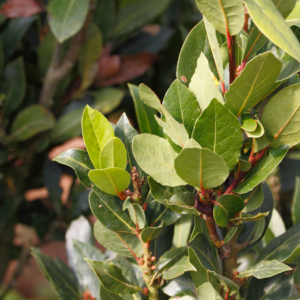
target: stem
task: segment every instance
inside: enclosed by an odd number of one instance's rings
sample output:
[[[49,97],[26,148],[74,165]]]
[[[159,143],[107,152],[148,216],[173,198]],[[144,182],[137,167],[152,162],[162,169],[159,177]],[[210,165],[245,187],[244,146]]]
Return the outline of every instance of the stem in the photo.
[[[227,44],[229,55],[229,63],[230,81],[230,85],[235,80],[236,76],[236,69],[235,52],[235,37],[231,37],[228,30],[227,31]]]
[[[140,265],[141,270],[143,274],[144,281],[146,285],[147,288],[144,289],[144,293],[147,295],[149,300],[158,300],[159,298],[158,286],[154,283],[153,282],[153,274],[154,276],[152,261],[151,253],[149,251],[149,242],[143,244],[143,259],[144,261],[143,265]]]
[[[78,57],[81,51],[86,38],[89,26],[92,19],[93,13],[95,6],[96,0],[91,0],[90,5],[89,11],[84,24],[80,31],[75,35],[73,39],[69,49],[64,58],[60,64],[60,56],[61,44],[57,43],[53,55],[50,65],[45,78],[43,87],[40,95],[39,102],[42,105],[48,108],[52,106],[54,97],[59,83],[67,74],[71,70],[75,64]]]

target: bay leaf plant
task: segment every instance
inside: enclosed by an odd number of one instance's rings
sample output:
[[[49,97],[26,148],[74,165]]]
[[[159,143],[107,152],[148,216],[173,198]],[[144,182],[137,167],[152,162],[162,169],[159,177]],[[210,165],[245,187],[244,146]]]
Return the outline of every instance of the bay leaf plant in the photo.
[[[82,184],[91,189],[89,200],[91,209],[97,220],[94,230],[97,240],[109,250],[118,254],[115,258],[96,257],[88,244],[73,241],[73,247],[86,261],[75,272],[80,281],[73,280],[76,290],[80,290],[80,283],[85,294],[97,285],[89,299],[164,299],[168,297],[186,297],[194,299],[299,299],[292,279],[297,266],[289,260],[300,245],[298,222],[279,237],[265,239],[274,206],[272,194],[265,180],[281,162],[290,149],[300,143],[299,109],[300,99],[300,85],[297,73],[300,69],[300,46],[297,33],[298,28],[289,26],[300,23],[284,20],[291,15],[299,19],[298,8],[294,0],[277,1],[265,0],[196,0],[197,5],[203,15],[203,20],[192,29],[182,46],[177,67],[177,77],[166,93],[162,102],[147,85],[128,85],[135,103],[141,134],[136,133],[125,114],[120,119],[116,126],[112,126],[101,113],[87,106],[82,115],[82,130],[86,150],[71,149],[57,156],[54,160],[74,168]],[[53,283],[50,268],[44,256],[34,251],[41,267]],[[254,260],[246,265],[241,263],[247,254],[255,251]],[[84,283],[81,275],[88,264],[95,273],[85,272]],[[62,299],[72,299],[63,295],[56,281],[54,285]],[[74,295],[73,299],[81,299]]]

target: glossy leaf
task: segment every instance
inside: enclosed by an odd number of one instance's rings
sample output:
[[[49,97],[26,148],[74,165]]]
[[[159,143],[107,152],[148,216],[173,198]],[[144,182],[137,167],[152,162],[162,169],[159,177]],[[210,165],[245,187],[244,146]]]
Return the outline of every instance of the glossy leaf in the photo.
[[[174,118],[177,122],[183,124],[187,131],[190,137],[193,131],[195,122],[200,115],[200,111],[199,109],[197,100],[191,91],[177,80],[175,80],[167,91],[163,101],[163,104],[165,108]]]
[[[282,64],[274,55],[269,52],[267,52],[257,56],[247,64],[242,72],[230,86],[229,91],[225,95],[226,102],[225,105],[234,115],[239,116],[246,112],[247,110],[252,108],[260,101],[265,94],[267,94],[275,82],[281,70]]]
[[[270,39],[273,43],[285,51],[290,55],[299,61],[300,61],[300,45],[297,39],[286,23],[283,17],[277,9],[272,1],[260,0],[244,0],[244,2],[252,19],[255,24],[266,37]]]
[[[292,147],[300,142],[300,132],[298,129],[298,116],[300,113],[300,108],[299,110],[300,103],[299,99],[300,91],[300,84],[295,84],[284,89],[277,93],[268,103],[265,108],[263,112],[262,119],[262,123],[265,128],[267,138],[272,141],[271,146],[275,147],[286,144]],[[284,103],[281,99],[285,99]]]
[[[91,187],[92,186],[92,182],[89,177],[88,175],[90,171],[94,169],[94,167],[88,155],[87,151],[78,149],[70,149],[61,153],[53,159],[53,160],[70,167],[75,171],[80,181],[83,185],[87,187]]]
[[[300,248],[300,240],[298,236],[300,235],[299,226],[300,228],[300,223],[298,223],[292,227],[283,234],[279,236],[274,239],[263,249],[258,258],[257,262],[265,261],[269,261],[274,259],[280,262],[284,261],[292,255],[296,249]]]
[[[237,193],[242,194],[246,193],[250,191],[267,177],[275,168],[282,160],[288,152],[288,146],[284,145],[270,150],[269,154],[264,156],[255,166],[250,172],[248,172],[244,180],[234,191]]]
[[[4,101],[3,114],[5,116],[7,116],[18,108],[22,102],[24,98],[26,90],[26,80],[25,76],[23,58],[18,58],[7,65],[4,70],[4,81],[1,86],[1,93],[5,93],[6,97]]]
[[[215,99],[213,99],[196,122],[193,137],[203,148],[206,148],[220,155],[224,160],[230,170],[234,168],[238,161],[243,143],[243,135],[240,126],[239,120],[225,107],[221,103]]]
[[[161,184],[171,186],[184,185],[186,184],[177,174],[174,167],[174,160],[177,156],[177,154],[172,148],[168,142],[164,139],[153,135],[146,134],[142,134],[137,136],[133,139],[133,153],[136,160],[140,167],[155,180]]]
[[[244,207],[244,202],[242,198],[236,195],[232,195],[228,194],[229,195],[224,195],[218,198],[217,201],[218,204],[214,205],[213,214],[214,214],[214,218],[217,224],[224,227],[228,225],[230,219],[232,219],[234,215],[235,215],[240,212],[241,212]]]
[[[41,105],[31,105],[26,108],[20,112],[14,120],[11,129],[11,135],[13,139],[18,141],[22,141],[26,140],[39,133],[53,128],[55,121],[54,116]]]
[[[116,232],[122,232],[135,233],[135,227],[127,211],[123,211],[122,206],[122,201],[115,197],[105,195],[97,193],[94,190],[90,195],[89,200],[91,209],[93,213],[101,222],[105,226],[110,230]]]
[[[261,206],[263,202],[264,198],[264,196],[262,190],[262,186],[261,184],[257,186],[256,186],[253,190],[247,193],[241,195],[241,197],[244,201],[245,202],[245,206],[242,212],[249,212],[254,210]]]
[[[173,247],[176,248],[182,247],[186,245],[189,239],[190,234],[192,226],[193,218],[192,216],[184,215],[182,215],[180,219],[175,223],[174,230],[173,242],[172,243]]]
[[[212,99],[217,99],[220,103],[224,103],[223,97],[216,84],[212,76],[213,76],[209,68],[208,62],[204,54],[202,52],[197,61],[197,66],[189,84],[189,88],[195,95],[199,104],[201,110],[203,111],[207,108],[209,104]]]
[[[33,248],[31,252],[35,259],[39,267],[51,285],[58,295],[62,300],[69,300],[71,296],[73,300],[82,300],[82,294],[79,286],[77,280],[73,274],[68,268],[61,260],[57,258],[54,260],[49,257],[49,256],[44,254],[38,249]]]
[[[204,22],[207,34],[208,39],[210,46],[214,59],[216,66],[218,72],[219,78],[223,83],[224,81],[223,61],[221,55],[219,43],[217,39],[216,32],[214,26],[204,17]]]
[[[135,254],[139,257],[143,254],[143,248],[142,244],[138,238],[135,234],[125,233],[117,233],[106,228],[100,221],[96,221],[94,228],[94,233],[96,238],[99,243],[109,250],[126,257],[133,257],[132,253],[128,249],[124,243],[124,242],[133,250]]]
[[[191,271],[196,271],[196,269],[189,261],[189,257],[187,256],[183,256],[181,259],[167,270],[163,271],[162,276],[165,280],[169,280],[177,277],[181,275],[186,272]]]
[[[144,228],[146,223],[146,219],[145,214],[142,207],[137,203],[131,203],[131,201],[129,197],[128,199],[124,201],[123,207],[123,211],[127,209],[133,222],[133,223],[137,225],[139,229],[143,229]]]
[[[223,183],[226,179],[228,175],[229,171],[222,157],[219,155],[207,149],[189,148],[191,149],[184,149],[175,160],[175,168],[178,175],[187,183],[195,187],[207,189],[215,187]]]
[[[114,132],[112,127],[105,117],[99,112],[93,109],[88,106],[87,105],[83,113],[82,120],[82,131],[84,142],[90,157],[96,169],[100,169],[99,159],[101,150],[106,143],[110,138],[114,137]]]
[[[134,105],[138,123],[139,127],[141,133],[148,133],[156,135],[163,137],[162,129],[161,128],[156,121],[154,117],[156,113],[156,111],[152,108],[143,103],[141,99],[139,93],[139,87],[132,84],[128,84],[128,87],[133,100]]]
[[[128,172],[120,168],[114,167],[112,168],[108,168],[100,170],[93,170],[89,172],[89,177],[92,182],[101,190],[109,194],[114,195],[120,195],[122,191],[128,187],[130,183],[131,178]]]
[[[52,31],[57,39],[61,43],[67,39],[74,35],[80,30],[83,25],[88,11],[89,5],[89,1],[84,0],[80,0],[72,1],[71,0],[65,1],[58,0],[54,0],[49,3],[48,9],[49,15],[49,24]]]
[[[287,274],[283,273],[272,277],[271,278],[261,279],[252,278],[249,285],[247,295],[245,299],[246,300],[258,299],[259,300],[281,300],[290,296],[292,292],[294,284],[293,280],[294,274],[293,272],[288,272]]]
[[[212,24],[216,29],[225,35],[227,34],[227,29],[231,36],[235,35],[242,29],[244,22],[244,11],[242,1],[238,0],[231,1],[229,0],[219,0],[221,1],[215,0],[211,1],[207,0],[196,0],[197,4],[201,12]]]
[[[81,127],[80,120],[82,115],[83,109],[84,108],[81,108],[74,110],[63,115],[58,119],[52,131],[51,132],[51,141],[54,143],[60,143],[77,136],[81,136]]]
[[[115,167],[120,168],[125,170],[127,163],[127,156],[125,147],[123,143],[119,138],[115,137],[107,141],[102,150],[100,156],[100,163],[101,169],[103,169]]]
[[[142,290],[141,288],[130,283],[124,276],[120,268],[117,267],[110,262],[106,261],[106,262],[95,261],[90,259],[86,259],[86,260],[94,271],[99,280],[104,287],[108,290],[114,293],[131,294],[135,293]]]
[[[158,261],[156,265],[156,268],[153,276],[152,279],[153,280],[158,277],[158,275],[162,273],[164,271],[172,267],[183,257],[187,254],[187,248],[185,247],[179,247],[181,248],[176,248],[168,251],[163,254]]]
[[[250,269],[239,274],[237,277],[241,278],[253,276],[259,279],[267,278],[270,277],[274,276],[283,272],[291,271],[292,269],[288,266],[275,260],[270,260],[272,261],[263,261],[255,265],[251,268]]]
[[[292,208],[291,206],[292,212],[292,216],[293,224],[297,224],[300,220],[300,177],[297,176],[296,179],[295,188],[293,197]]]
[[[184,125],[177,122],[161,103],[160,101],[154,92],[144,84],[139,85],[140,96],[144,103],[149,106],[152,107],[164,115],[165,121],[159,119],[156,115],[154,116],[159,125],[163,128],[165,132],[171,139],[176,145],[183,147],[185,143],[190,139]]]
[[[222,298],[220,295],[213,287],[209,282],[207,282],[200,286],[197,290],[197,295],[201,298],[208,300],[221,300]]]

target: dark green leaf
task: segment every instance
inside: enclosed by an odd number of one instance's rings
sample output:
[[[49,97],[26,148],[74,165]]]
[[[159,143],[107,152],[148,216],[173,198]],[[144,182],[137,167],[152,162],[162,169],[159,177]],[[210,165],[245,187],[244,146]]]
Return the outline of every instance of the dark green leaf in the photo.
[[[243,135],[240,126],[239,120],[225,107],[221,103],[215,99],[213,99],[196,122],[193,134],[193,138],[203,147],[208,149],[220,155],[224,160],[230,170],[234,168],[238,161],[243,143]]]
[[[61,153],[53,159],[53,160],[70,167],[75,171],[81,183],[87,187],[91,187],[92,183],[88,175],[90,171],[94,169],[94,167],[91,161],[87,152],[88,151],[77,149],[70,149]]]

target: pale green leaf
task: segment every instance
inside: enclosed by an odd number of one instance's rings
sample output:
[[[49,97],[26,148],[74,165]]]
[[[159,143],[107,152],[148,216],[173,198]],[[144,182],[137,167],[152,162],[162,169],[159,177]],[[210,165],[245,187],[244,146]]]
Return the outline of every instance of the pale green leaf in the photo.
[[[222,300],[222,298],[220,295],[213,287],[209,282],[206,282],[197,289],[197,294],[200,299],[211,300]]]
[[[276,59],[274,55],[270,52],[266,52],[257,56],[247,64],[245,68],[240,75],[230,86],[229,91],[225,95],[226,102],[225,106],[232,111],[234,115],[239,116],[257,104],[269,91],[275,82],[281,70],[282,65],[280,61]]]
[[[216,84],[213,78],[214,75],[211,72],[209,68],[208,62],[206,58],[202,52],[197,61],[197,66],[194,74],[191,79],[189,86],[189,88],[195,95],[202,111],[204,111],[213,98],[217,99],[220,103],[224,103],[223,97]]]
[[[144,211],[142,207],[137,203],[131,203],[131,202],[130,198],[129,198],[125,200],[123,206],[123,210],[127,209],[131,218],[132,222],[137,225],[139,229],[143,229],[145,227],[146,223],[146,219]]]
[[[189,238],[192,225],[193,217],[188,215],[182,215],[180,219],[175,223],[174,230],[173,240],[172,244],[174,248],[177,248],[185,246],[187,243]]]
[[[175,160],[175,168],[178,175],[187,183],[195,187],[201,188],[202,187],[205,189],[216,187],[224,182],[228,176],[229,170],[225,162],[221,156],[207,149],[192,148],[183,150]]]
[[[295,25],[299,27],[300,25],[300,3],[298,2],[296,2],[296,4],[293,10],[288,16],[286,19],[286,23],[291,27],[291,26]]]
[[[136,160],[140,167],[155,180],[160,183],[164,185],[171,186],[184,185],[186,184],[177,174],[174,167],[174,160],[177,156],[177,153],[173,150],[168,141],[162,138],[153,135],[147,134],[142,134],[137,136],[133,140],[133,153]]]

